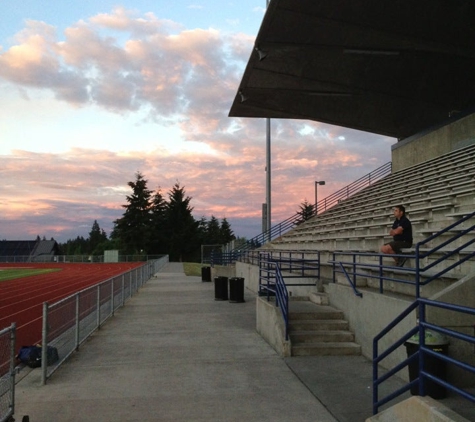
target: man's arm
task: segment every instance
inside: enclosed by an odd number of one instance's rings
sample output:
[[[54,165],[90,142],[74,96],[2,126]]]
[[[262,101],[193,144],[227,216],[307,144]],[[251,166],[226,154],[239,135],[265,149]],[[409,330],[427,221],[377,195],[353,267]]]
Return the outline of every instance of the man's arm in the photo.
[[[389,233],[392,236],[399,235],[403,233],[403,228],[404,227],[400,226],[395,229],[391,229]]]

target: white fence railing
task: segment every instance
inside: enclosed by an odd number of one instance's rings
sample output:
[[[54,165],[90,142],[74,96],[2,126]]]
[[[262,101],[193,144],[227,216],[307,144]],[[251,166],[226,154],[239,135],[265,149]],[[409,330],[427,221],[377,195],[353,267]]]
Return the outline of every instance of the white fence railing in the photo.
[[[43,321],[42,344],[47,347],[42,347],[42,384],[46,384],[46,381],[71,354],[78,349],[80,345],[110,317],[114,315],[115,311],[125,303],[136,291],[168,262],[168,256],[164,256],[159,259],[152,260],[139,267],[78,292],[53,304],[43,303]],[[48,349],[55,348],[59,357],[55,362],[48,361],[49,354]]]
[[[14,323],[10,326],[0,331],[0,422],[4,422],[10,420],[14,413],[14,400],[15,378],[15,339],[16,327]]]

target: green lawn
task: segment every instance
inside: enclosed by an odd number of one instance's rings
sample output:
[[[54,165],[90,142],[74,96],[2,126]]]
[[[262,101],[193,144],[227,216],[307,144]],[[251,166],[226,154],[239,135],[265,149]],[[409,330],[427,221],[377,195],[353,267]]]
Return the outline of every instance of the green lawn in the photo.
[[[184,271],[187,276],[201,276],[201,272],[202,264],[200,263],[193,263],[185,262],[184,264],[183,262]]]
[[[42,274],[62,270],[59,268],[46,269],[26,268],[0,268],[0,282],[13,279]]]

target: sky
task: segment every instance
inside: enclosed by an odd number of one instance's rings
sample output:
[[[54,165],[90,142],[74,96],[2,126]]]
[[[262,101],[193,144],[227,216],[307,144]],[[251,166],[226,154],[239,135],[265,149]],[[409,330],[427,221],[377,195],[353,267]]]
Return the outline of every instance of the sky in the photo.
[[[48,0],[0,0],[2,14],[0,21],[0,240],[34,240],[37,235],[62,242],[81,236],[87,237],[95,220],[110,235],[115,220],[122,216],[130,189],[127,184],[140,172],[148,182],[148,189],[159,190],[166,199],[173,185],[178,182],[190,198],[195,218],[226,218],[237,236],[250,238],[260,233],[262,205],[266,200],[266,119],[232,118],[228,115],[265,12],[266,0],[178,0],[170,1]],[[318,187],[318,199],[323,198],[390,161],[394,139],[312,121],[273,119],[271,123],[271,184],[272,224],[276,224],[296,213],[304,201],[314,203],[316,179],[327,183]]]

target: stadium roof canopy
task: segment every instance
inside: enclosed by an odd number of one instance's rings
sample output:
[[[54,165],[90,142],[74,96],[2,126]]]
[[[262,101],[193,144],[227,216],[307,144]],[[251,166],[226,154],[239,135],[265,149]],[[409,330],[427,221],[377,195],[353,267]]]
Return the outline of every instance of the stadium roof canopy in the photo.
[[[243,77],[229,114],[232,117],[256,117],[308,119],[394,137],[401,139],[473,111],[475,107],[475,0],[271,0],[269,4]]]

